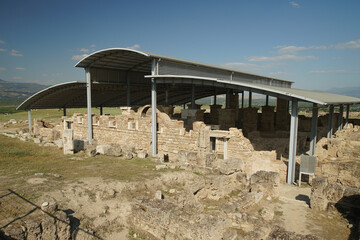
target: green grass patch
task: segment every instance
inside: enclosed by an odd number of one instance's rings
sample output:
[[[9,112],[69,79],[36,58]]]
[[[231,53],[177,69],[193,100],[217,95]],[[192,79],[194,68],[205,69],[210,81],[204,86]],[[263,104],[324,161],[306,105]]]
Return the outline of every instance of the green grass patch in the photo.
[[[274,213],[276,217],[277,216],[279,217],[283,216],[283,211],[278,211],[277,209]]]
[[[21,110],[16,110],[16,106],[0,106],[0,122],[6,122],[10,120],[10,119],[14,119],[18,121],[21,120],[28,120],[28,112]],[[32,119],[39,119],[54,120],[59,121],[63,115],[63,109],[36,109],[31,111]],[[107,114],[116,115],[121,114],[121,108],[103,108],[103,114]],[[87,108],[77,108],[75,109],[67,109],[66,112],[67,116],[71,116],[75,113],[87,113]],[[92,108],[92,114],[100,114],[100,108]]]
[[[0,190],[13,189],[17,191],[30,199],[36,199],[44,192],[61,188],[65,182],[81,182],[81,178],[92,177],[99,177],[106,180],[133,181],[139,181],[158,176],[159,172],[155,170],[156,163],[148,159],[135,158],[131,160],[127,160],[110,156],[97,156],[92,158],[88,157],[83,153],[79,153],[75,155],[64,155],[62,150],[55,147],[46,147],[30,142],[23,142],[17,139],[10,138],[0,135]],[[46,178],[47,181],[43,184],[29,184],[27,181],[32,178]],[[57,178],[52,175],[59,174],[61,177]],[[44,175],[35,175],[35,173],[41,173]]]

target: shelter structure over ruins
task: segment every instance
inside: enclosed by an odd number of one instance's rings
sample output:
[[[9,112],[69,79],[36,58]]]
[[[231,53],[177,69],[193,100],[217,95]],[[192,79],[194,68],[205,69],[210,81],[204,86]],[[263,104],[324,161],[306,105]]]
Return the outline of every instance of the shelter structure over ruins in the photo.
[[[313,114],[311,128],[311,138],[310,154],[314,155],[316,142],[318,119],[318,107],[323,106],[329,106],[329,113],[327,135],[330,139],[333,130],[334,106],[340,106],[337,128],[341,129],[343,125],[343,111],[346,106],[345,126],[348,121],[350,104],[360,103],[360,99],[341,95],[291,88],[293,82],[191,61],[136,50],[121,48],[115,48],[98,51],[86,57],[77,63],[75,67],[85,68],[85,82],[69,82],[50,87],[35,94],[22,103],[17,109],[29,110],[29,126],[31,130],[31,109],[63,108],[66,115],[66,108],[88,108],[87,121],[80,120],[87,125],[87,137],[89,142],[93,141],[94,119],[91,111],[91,107],[99,107],[101,115],[103,107],[116,107],[127,106],[129,114],[132,107],[148,105],[138,114],[137,118],[141,119],[143,113],[146,114],[145,108],[159,109],[161,105],[162,112],[172,115],[173,105],[180,105],[189,103],[189,108],[183,109],[179,118],[184,120],[184,131],[191,129],[201,120],[211,130],[218,128],[218,132],[198,131],[199,137],[196,141],[206,149],[212,149],[213,139],[220,138],[224,139],[223,145],[227,144],[227,134],[220,131],[235,127],[243,129],[244,134],[258,128],[257,109],[251,107],[252,93],[265,94],[267,101],[269,96],[277,97],[277,108],[275,113],[273,108],[267,105],[262,107],[261,129],[272,131],[276,125],[278,129],[290,130],[289,147],[289,163],[287,171],[287,184],[293,184],[295,176],[295,162],[298,128],[298,101],[313,103]],[[156,156],[159,150],[164,148],[163,144],[170,144],[164,140],[159,141],[159,121],[165,121],[163,116],[157,111],[151,111],[151,135],[149,133],[152,155]],[[214,104],[210,106],[210,114],[205,116],[203,111],[195,104],[195,100],[210,96],[214,97]],[[226,94],[226,104],[225,109],[216,104],[216,96]],[[249,92],[249,108],[244,108],[244,92]],[[128,125],[135,130],[141,128],[141,124],[136,126],[136,119]],[[291,109],[290,126],[288,116],[289,102],[291,102]],[[165,119],[175,125],[167,127],[175,129],[178,123]],[[240,106],[239,93],[242,99]]]

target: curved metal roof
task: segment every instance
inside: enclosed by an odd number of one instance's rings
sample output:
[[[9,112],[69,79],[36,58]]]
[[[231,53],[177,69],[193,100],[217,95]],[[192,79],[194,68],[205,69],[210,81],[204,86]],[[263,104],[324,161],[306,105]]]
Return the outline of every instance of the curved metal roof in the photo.
[[[17,107],[17,110],[40,109],[67,108],[87,108],[87,103],[86,82],[69,82],[56,85],[43,90],[31,96]],[[127,102],[126,92],[127,90],[127,86],[118,84],[108,83],[92,83],[92,107],[113,107],[126,106]],[[157,100],[160,105],[165,105],[165,90],[168,89],[168,104],[173,105],[178,105],[188,103],[191,98],[191,84],[186,84],[181,87],[175,86],[163,86],[159,85],[157,89]],[[148,104],[151,104],[151,86],[149,85],[131,85],[131,104],[135,106],[140,106]],[[198,99],[213,95],[214,89],[212,86],[203,86],[197,89],[196,94],[196,99]],[[224,89],[222,90],[218,90],[217,94],[223,94],[227,91]]]
[[[196,87],[196,99],[215,95],[215,88],[217,94],[224,94],[228,88],[240,92],[245,90],[291,100],[295,99],[324,105],[360,103],[360,99],[336,94],[289,88],[291,82],[220,67],[136,50],[123,48],[113,48],[94,52],[78,62],[74,67],[91,68],[96,72],[92,76],[92,107],[109,107],[126,106],[127,100],[127,87],[131,88],[131,105],[143,105],[151,103],[151,82],[149,78],[156,78],[158,83],[157,92],[157,98],[158,104],[165,104],[165,90],[168,89],[168,104],[181,104],[188,103],[191,98],[191,87],[193,83]],[[52,86],[37,93],[30,97],[17,107],[22,110],[56,108],[82,108],[87,106],[86,95],[86,82],[69,82]],[[162,62],[171,61],[161,66],[163,71],[151,76],[151,67],[153,58]],[[281,87],[283,82],[287,87]],[[103,78],[104,72],[107,77]],[[115,76],[112,80],[110,75]]]
[[[360,103],[360,99],[359,98],[330,93],[317,91],[308,90],[291,88],[287,88],[265,85],[253,83],[243,83],[220,80],[212,78],[201,78],[194,76],[165,75],[164,75],[149,75],[144,78],[156,78],[158,83],[185,83],[189,81],[193,81],[196,85],[196,80],[201,81],[205,81],[201,84],[207,85],[243,91],[243,90],[271,96],[278,97],[290,100],[292,99],[296,99],[300,101],[310,102],[322,105],[328,105],[351,104]]]
[[[224,71],[231,73],[237,73],[257,78],[266,79],[276,80],[284,82],[293,83],[292,81],[285,80],[281,79],[247,72],[229,68],[193,61],[183,59],[174,57],[142,51],[125,48],[111,48],[97,51],[85,57],[74,66],[83,68],[92,67],[104,68],[117,69],[138,71],[145,72],[151,72],[151,59],[157,59],[166,60],[177,63],[202,67]]]

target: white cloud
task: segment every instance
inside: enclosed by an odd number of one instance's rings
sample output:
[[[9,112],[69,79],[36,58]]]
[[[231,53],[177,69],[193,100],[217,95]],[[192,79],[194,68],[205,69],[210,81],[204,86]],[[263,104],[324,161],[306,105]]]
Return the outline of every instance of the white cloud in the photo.
[[[138,44],[134,44],[134,45],[126,47],[126,48],[133,49],[135,50],[140,48],[140,45]]]
[[[314,56],[300,56],[291,54],[288,54],[284,55],[270,57],[264,56],[257,56],[245,58],[249,61],[252,62],[265,62],[282,61],[286,61],[284,60],[293,61],[298,61],[309,60],[313,60],[318,59]]]
[[[90,45],[90,48],[95,48],[96,46],[97,45],[94,44]]]
[[[52,73],[51,76],[53,77],[57,77],[62,76],[62,73]]]
[[[1,67],[0,66],[0,71],[5,71],[6,69],[7,68]]]
[[[291,75],[287,72],[277,71],[279,72],[270,72],[270,75],[277,76],[284,76]]]
[[[251,63],[235,62],[230,62],[228,63],[223,64],[223,66],[231,68],[245,69],[248,70],[259,70],[263,68],[259,65]]]
[[[25,70],[25,68],[20,67],[16,67],[16,70]]]
[[[19,51],[12,49],[10,54],[13,56],[22,56],[24,55],[19,52]]]
[[[305,50],[306,48],[306,47],[290,46],[278,46],[274,48],[279,48],[278,53],[282,55],[285,54],[295,54],[298,52],[296,51]]]
[[[88,54],[84,54],[80,55],[76,55],[72,56],[72,60],[77,60],[78,61],[88,56]]]
[[[0,40],[0,44],[4,44],[6,43],[2,40]]]
[[[289,3],[292,7],[297,8],[299,8],[300,7],[299,3],[292,1],[289,2]]]
[[[332,74],[339,73],[351,73],[351,71],[345,70],[313,70],[308,73],[317,74],[325,74],[334,73]]]
[[[296,46],[278,46],[274,48],[279,48],[278,53],[282,55],[287,54],[297,54],[298,51],[307,50],[321,50],[328,49],[328,47],[324,46],[312,46],[308,47]]]
[[[47,77],[47,75],[48,74],[44,73],[40,76],[45,77]]]
[[[308,50],[318,50],[335,49],[339,50],[348,49],[356,49],[360,48],[360,39],[356,40],[343,43],[335,44],[336,45],[320,46],[311,46],[307,47],[301,46],[280,46],[274,47],[279,49],[278,52],[278,53],[282,55],[287,54],[295,54],[299,51]]]
[[[0,48],[0,52],[8,51],[6,49]]]
[[[355,49],[360,48],[360,39],[352,41],[351,41],[344,43],[337,44],[333,46],[331,46],[332,48],[339,49]]]
[[[14,80],[19,80],[23,79],[23,77],[17,76],[11,78]]]
[[[78,51],[83,52],[89,52],[89,50],[90,49],[82,48]]]

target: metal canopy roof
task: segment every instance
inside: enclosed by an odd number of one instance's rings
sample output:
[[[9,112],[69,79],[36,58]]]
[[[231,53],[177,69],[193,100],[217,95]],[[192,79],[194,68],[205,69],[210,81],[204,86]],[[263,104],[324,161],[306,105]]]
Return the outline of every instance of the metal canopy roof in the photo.
[[[324,92],[291,88],[287,88],[272,86],[264,85],[253,83],[242,83],[220,80],[209,78],[199,78],[195,76],[162,75],[148,75],[144,78],[156,78],[158,83],[187,83],[191,82],[195,84],[202,80],[201,84],[232,89],[243,91],[243,90],[276,97],[283,98],[288,100],[295,99],[302,101],[310,102],[323,105],[330,105],[349,104],[360,103],[360,99],[359,98],[347,96]]]
[[[142,72],[150,74],[151,70],[152,59],[159,59],[159,64],[158,69],[162,75],[162,72],[179,75],[179,73],[186,73],[186,75],[192,75],[206,77],[217,76],[218,79],[223,79],[225,80],[230,78],[236,81],[258,81],[270,82],[270,84],[285,85],[290,87],[293,82],[285,80],[246,72],[228,68],[177,58],[153,53],[123,48],[109,48],[111,49],[106,49],[95,52],[79,61],[74,67],[89,68],[96,68],[113,69],[129,71]]]
[[[17,107],[18,110],[39,109],[66,108],[87,108],[86,82],[69,82],[50,87],[39,92],[30,97]],[[107,83],[92,83],[92,107],[113,107],[126,106],[127,102],[126,93],[127,87],[126,85]],[[177,85],[171,86],[159,85],[158,87],[157,100],[160,105],[165,105],[165,90],[168,89],[168,104],[173,105],[178,105],[188,103],[191,98],[191,84],[184,84],[180,87]],[[151,104],[151,85],[131,85],[131,104],[135,106],[140,106],[148,104]],[[196,99],[198,99],[213,95],[215,89],[211,86],[203,86],[196,89]],[[225,89],[216,91],[219,94],[227,93]]]
[[[227,89],[232,89],[239,92],[244,91],[250,91],[290,100],[296,99],[300,101],[305,101],[323,105],[360,103],[360,99],[351,97],[328,93],[290,88],[292,82],[263,76],[196,62],[145,52],[129,49],[116,48],[103,50],[93,53],[80,61],[74,66],[92,69],[92,107],[107,107],[126,106],[126,96],[128,85],[131,90],[131,105],[143,105],[151,103],[151,78],[156,78],[158,84],[157,98],[158,104],[165,104],[165,90],[168,89],[168,104],[182,104],[190,102],[191,96],[191,85],[194,84],[196,88],[195,100],[214,95],[216,88],[216,94],[225,94]],[[35,109],[62,108],[82,108],[87,106],[86,97],[86,82],[69,82],[52,86],[37,93],[30,97],[17,107],[22,110]],[[151,76],[151,67],[153,59],[157,59],[158,63],[157,75]]]

